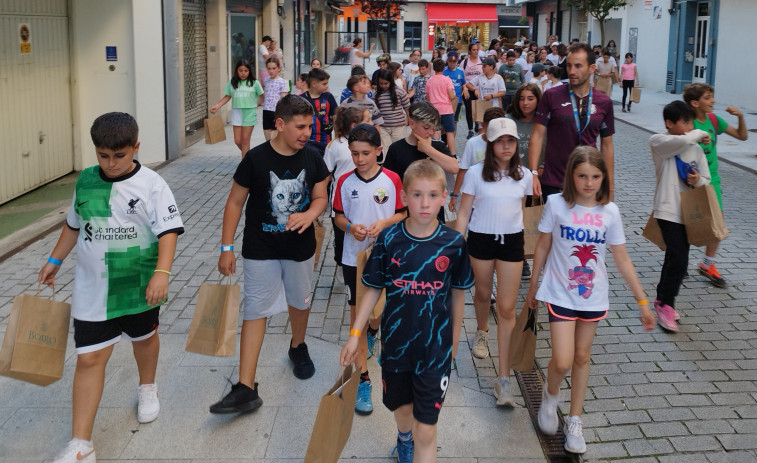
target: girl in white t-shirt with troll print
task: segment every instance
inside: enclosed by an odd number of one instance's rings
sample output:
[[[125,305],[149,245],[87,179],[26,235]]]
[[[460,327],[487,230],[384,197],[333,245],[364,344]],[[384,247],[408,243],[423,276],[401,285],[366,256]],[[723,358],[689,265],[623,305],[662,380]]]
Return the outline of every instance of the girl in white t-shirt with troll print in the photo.
[[[570,410],[564,429],[566,450],[573,453],[585,453],[586,445],[582,433],[581,415],[588,381],[591,347],[599,321],[606,316],[609,305],[609,284],[605,261],[606,247],[610,247],[616,265],[632,292],[639,308],[644,329],[649,332],[655,325],[655,319],[650,310],[648,301],[626,249],[622,220],[618,207],[611,202],[608,173],[603,157],[595,147],[579,146],[571,154],[567,163],[563,193],[549,196],[539,226],[540,236],[536,246],[530,286],[526,298],[526,305],[535,310],[539,301],[546,303],[549,313],[552,354],[538,418],[539,426],[544,434],[552,435],[557,432],[559,421],[558,414],[559,386],[570,370],[571,374]],[[537,283],[543,268],[544,277],[539,287]]]
[[[464,235],[468,228],[467,244],[475,280],[474,306],[477,317],[485,317],[480,326],[485,326],[493,287],[493,277],[496,272],[497,280],[496,308],[498,316],[497,337],[499,359],[498,376],[494,382],[494,393],[497,405],[513,407],[514,403],[510,381],[510,364],[509,360],[510,340],[515,323],[515,306],[524,258],[523,206],[525,196],[530,193],[532,186],[532,175],[521,165],[518,150],[518,133],[516,123],[510,119],[498,118],[490,121],[486,130],[486,149],[483,161],[470,167],[463,181],[459,208],[457,213],[456,230]],[[474,356],[481,358],[487,355],[487,331],[477,330],[473,351]]]

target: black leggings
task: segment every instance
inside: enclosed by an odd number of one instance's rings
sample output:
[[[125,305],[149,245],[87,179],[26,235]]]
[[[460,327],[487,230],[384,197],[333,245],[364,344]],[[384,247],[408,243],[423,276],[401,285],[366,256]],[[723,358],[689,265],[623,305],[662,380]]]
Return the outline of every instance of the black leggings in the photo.
[[[622,101],[622,107],[626,106],[626,102],[627,94],[630,93],[630,89],[634,88],[634,80],[623,80],[622,83],[623,90]],[[629,96],[628,107],[630,108],[631,103],[630,98],[630,94]]]
[[[656,219],[659,225],[666,247],[664,262],[661,270],[659,282],[657,286],[657,299],[664,304],[675,307],[675,299],[678,294],[687,270],[690,245],[688,244],[685,225],[660,219]]]
[[[467,99],[463,97],[463,101],[465,108],[466,116],[466,120],[468,127],[469,131],[473,131],[475,127],[474,126],[472,109],[472,105],[471,101],[479,99],[475,95],[473,91],[470,91],[469,96]]]

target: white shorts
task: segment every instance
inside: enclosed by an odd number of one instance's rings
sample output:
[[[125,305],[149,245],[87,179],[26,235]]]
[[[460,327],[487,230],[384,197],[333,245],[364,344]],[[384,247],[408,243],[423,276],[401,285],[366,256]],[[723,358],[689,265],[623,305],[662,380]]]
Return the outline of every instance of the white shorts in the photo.
[[[268,317],[288,310],[288,305],[300,310],[309,309],[311,300],[313,266],[314,256],[303,262],[288,260],[261,260],[243,259],[244,281],[244,320],[253,320]]]

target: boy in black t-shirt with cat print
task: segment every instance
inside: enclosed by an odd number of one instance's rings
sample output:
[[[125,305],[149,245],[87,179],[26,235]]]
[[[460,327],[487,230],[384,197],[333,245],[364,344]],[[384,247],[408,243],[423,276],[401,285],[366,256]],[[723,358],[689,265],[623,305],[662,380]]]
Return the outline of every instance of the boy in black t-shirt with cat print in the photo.
[[[234,274],[236,269],[233,240],[245,201],[247,202],[242,250],[244,270],[244,319],[241,331],[239,381],[224,398],[210,407],[211,413],[234,413],[257,409],[262,403],[255,380],[256,369],[265,331],[267,317],[288,310],[292,329],[289,356],[294,365],[294,375],[300,379],[312,378],[315,369],[304,340],[309,314],[312,272],[316,241],[312,222],[326,209],[329,172],[321,156],[307,145],[313,126],[313,107],[304,97],[289,94],[277,103],[274,117],[278,136],[250,150],[237,168],[224,212],[221,250],[218,267],[223,275]]]

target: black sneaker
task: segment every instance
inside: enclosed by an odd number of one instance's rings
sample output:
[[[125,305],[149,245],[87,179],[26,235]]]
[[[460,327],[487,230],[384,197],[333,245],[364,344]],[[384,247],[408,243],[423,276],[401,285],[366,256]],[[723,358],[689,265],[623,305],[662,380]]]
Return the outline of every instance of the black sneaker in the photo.
[[[315,367],[309,355],[307,345],[303,342],[295,348],[290,347],[288,353],[290,359],[294,364],[293,374],[299,379],[307,379],[313,376],[315,372]]]
[[[467,139],[473,138],[475,135],[474,131],[469,130],[467,135]]]
[[[524,260],[522,271],[521,280],[529,280],[531,276],[531,272],[530,267],[528,263],[528,261]]]
[[[258,394],[258,383],[255,383],[255,390],[241,383],[233,385],[230,392],[222,399],[218,402],[210,406],[210,412],[216,414],[236,413],[256,410],[264,403]]]

